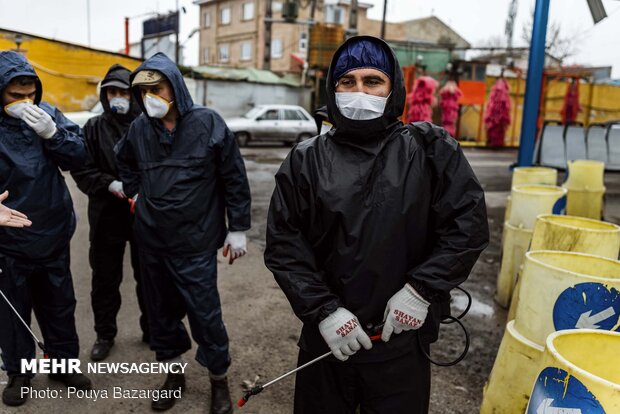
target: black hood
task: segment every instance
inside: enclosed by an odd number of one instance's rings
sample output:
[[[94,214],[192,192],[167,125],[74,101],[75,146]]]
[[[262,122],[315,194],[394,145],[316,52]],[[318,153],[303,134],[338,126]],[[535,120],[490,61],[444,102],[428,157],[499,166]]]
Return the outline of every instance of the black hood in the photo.
[[[122,114],[112,113],[106,91],[107,87],[102,87],[100,91],[100,100],[105,113],[113,116],[121,121],[131,122],[140,112],[140,109],[132,95],[130,98],[131,104],[129,112],[126,114]],[[127,85],[127,89],[130,89],[130,79],[131,71],[123,66],[118,64],[114,64],[110,68],[101,82],[102,85],[110,81],[117,81]]]
[[[164,54],[160,52],[145,61],[131,74],[130,79],[132,83],[138,72],[145,70],[153,70],[161,72],[170,82],[174,93],[174,103],[180,116],[182,117],[191,110],[194,104],[177,65]],[[143,102],[140,88],[135,85],[132,89],[133,97],[140,107],[143,113],[148,116]]]
[[[402,72],[393,50],[383,40],[370,36],[357,36],[349,39],[340,46],[333,56],[328,73],[326,87],[326,96],[329,119],[336,129],[332,138],[343,140],[363,140],[380,139],[386,136],[385,132],[399,122],[397,118],[402,115],[404,109],[406,94]],[[392,88],[391,94],[387,101],[386,107],[382,117],[370,120],[352,120],[345,117],[338,110],[335,99],[335,84],[338,79],[333,79],[333,71],[336,63],[343,50],[349,43],[363,39],[374,42],[386,51],[393,61]]]
[[[37,106],[40,103],[42,95],[42,85],[33,67],[22,54],[12,51],[4,51],[0,53],[0,95],[2,94],[10,82],[15,78],[19,76],[26,76],[35,78],[36,90],[34,102]],[[3,102],[0,102],[0,111],[4,112],[4,106]]]

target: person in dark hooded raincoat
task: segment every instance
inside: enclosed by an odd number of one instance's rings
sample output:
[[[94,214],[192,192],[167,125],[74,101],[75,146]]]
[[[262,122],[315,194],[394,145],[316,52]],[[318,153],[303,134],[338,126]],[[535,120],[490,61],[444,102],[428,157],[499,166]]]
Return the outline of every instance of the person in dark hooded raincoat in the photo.
[[[79,127],[66,119],[59,110],[42,101],[42,84],[30,63],[19,53],[8,51],[0,54],[0,188],[8,190],[11,196],[6,202],[6,206],[24,213],[33,222],[30,227],[18,228],[0,227],[0,289],[26,323],[30,325],[32,309],[34,310],[49,358],[79,358],[79,346],[74,317],[76,303],[70,270],[69,243],[77,224],[71,198],[61,171],[81,167],[87,155]],[[4,298],[0,298],[0,347],[3,361],[9,380],[3,392],[3,403],[13,406],[22,405],[28,396],[21,393],[21,387],[28,387],[33,374],[21,372],[20,360],[35,358],[35,345],[31,336]],[[50,374],[50,378],[80,389],[90,389],[90,380],[82,374]]]
[[[93,310],[97,339],[91,351],[91,359],[97,361],[105,359],[112,348],[117,331],[116,318],[121,306],[121,297],[119,288],[123,278],[123,259],[126,243],[129,242],[131,260],[134,276],[139,307],[141,312],[140,321],[143,342],[148,342],[148,326],[142,292],[137,248],[134,243],[132,227],[133,218],[130,212],[130,204],[124,192],[117,168],[114,147],[128,129],[130,124],[140,112],[139,107],[132,103],[130,89],[130,70],[115,63],[110,68],[101,83],[100,98],[104,111],[101,115],[89,119],[83,128],[84,136],[89,154],[89,159],[82,169],[70,171],[80,189],[89,196],[88,213],[90,228],[90,252],[89,256],[92,273],[91,305]]]
[[[217,284],[216,250],[224,245],[224,255],[230,253],[230,262],[246,253],[245,231],[250,228],[250,193],[244,164],[233,134],[216,112],[193,103],[181,74],[174,63],[161,52],[147,60],[131,74],[132,91],[143,112],[131,125],[127,134],[118,144],[116,150],[125,193],[135,199],[135,236],[138,244],[150,330],[150,344],[158,361],[178,361],[192,345],[181,319],[187,313],[193,337],[198,344],[196,360],[208,369],[211,382],[211,414],[231,413],[232,409],[226,376],[230,361],[228,338],[223,322]],[[183,374],[169,374],[161,389],[184,389],[185,381]],[[153,400],[152,407],[157,410],[169,409],[175,404],[175,397]]]
[[[276,174],[276,184],[268,214],[265,261],[303,324],[300,340],[299,366],[331,349],[333,355],[296,373],[294,413],[355,413],[357,408],[370,413],[427,413],[430,391],[430,364],[423,354],[436,339],[442,311],[448,303],[450,290],[466,280],[478,257],[488,243],[488,228],[483,191],[457,142],[441,128],[428,123],[404,125],[397,119],[403,112],[405,93],[402,74],[397,60],[387,44],[373,37],[362,36],[349,39],[335,52],[327,77],[327,109],[334,129],[295,146]],[[363,328],[382,327],[381,340],[372,342]]]

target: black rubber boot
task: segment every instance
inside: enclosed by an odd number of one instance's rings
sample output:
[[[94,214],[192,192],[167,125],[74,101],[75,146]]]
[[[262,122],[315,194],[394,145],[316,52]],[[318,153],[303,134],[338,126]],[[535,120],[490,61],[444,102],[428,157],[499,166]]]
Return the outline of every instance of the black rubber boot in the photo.
[[[27,392],[23,396],[21,391],[22,387],[30,387],[30,378],[26,376],[12,376],[8,378],[8,382],[2,393],[2,400],[5,405],[10,406],[19,406],[25,403],[27,399]]]
[[[83,374],[79,373],[68,373],[64,374],[58,373],[48,374],[48,376],[51,380],[61,382],[67,387],[73,387],[78,390],[88,390],[92,389],[92,382],[88,377]]]
[[[175,391],[179,389],[183,392],[185,388],[185,378],[184,374],[177,374],[169,373],[164,383],[160,389],[160,391]],[[156,411],[165,411],[171,408],[175,405],[177,398],[171,395],[167,398],[161,398],[161,397],[157,400],[153,400],[151,404],[152,409]]]
[[[210,414],[228,414],[233,413],[233,407],[229,391],[228,385],[227,378],[222,378],[224,379],[218,380],[211,379],[211,401]]]
[[[90,356],[91,360],[96,361],[101,361],[108,357],[111,350],[114,344],[114,339],[109,340],[103,339],[98,338],[92,348]]]

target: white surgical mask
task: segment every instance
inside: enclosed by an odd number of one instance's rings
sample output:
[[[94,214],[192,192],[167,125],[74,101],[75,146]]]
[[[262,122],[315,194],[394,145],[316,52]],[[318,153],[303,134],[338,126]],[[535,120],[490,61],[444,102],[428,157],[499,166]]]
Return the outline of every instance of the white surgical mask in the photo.
[[[126,114],[128,113],[130,106],[130,102],[127,98],[119,97],[113,97],[109,102],[110,108],[113,113]]]
[[[355,120],[369,120],[378,118],[382,116],[384,112],[388,97],[382,97],[371,95],[361,92],[336,92],[336,104],[341,114],[347,118]]]
[[[28,106],[33,105],[33,101],[28,99],[24,99],[13,102],[9,104],[4,107],[5,112],[10,116],[14,118],[21,119],[24,109]]]
[[[146,93],[144,99],[144,103],[147,113],[150,117],[157,118],[163,118],[168,112],[172,103],[158,96],[151,93]]]

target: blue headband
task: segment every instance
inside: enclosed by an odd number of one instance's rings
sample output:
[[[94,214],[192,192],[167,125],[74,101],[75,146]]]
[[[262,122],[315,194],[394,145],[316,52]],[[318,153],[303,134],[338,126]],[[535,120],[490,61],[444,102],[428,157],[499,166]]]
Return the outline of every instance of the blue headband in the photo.
[[[384,48],[378,44],[367,39],[361,39],[357,41],[350,41],[340,53],[333,69],[333,78],[335,82],[348,72],[356,69],[365,68],[377,69],[393,80],[393,59]]]

